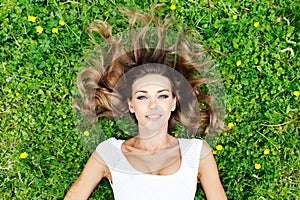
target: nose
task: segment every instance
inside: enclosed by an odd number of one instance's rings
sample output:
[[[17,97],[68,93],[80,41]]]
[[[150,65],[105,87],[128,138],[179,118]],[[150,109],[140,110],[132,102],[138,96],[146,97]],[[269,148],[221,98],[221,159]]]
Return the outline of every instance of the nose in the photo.
[[[152,98],[151,99],[149,103],[149,108],[152,109],[157,109],[158,107],[157,100]]]

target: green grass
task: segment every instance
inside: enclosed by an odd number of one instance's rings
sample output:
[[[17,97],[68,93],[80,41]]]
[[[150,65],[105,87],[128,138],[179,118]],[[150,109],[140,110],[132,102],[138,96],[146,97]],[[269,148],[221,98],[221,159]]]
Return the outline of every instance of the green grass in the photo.
[[[294,91],[299,91],[300,64],[299,50],[300,4],[299,0],[246,1],[220,0],[208,1],[173,1],[177,8],[173,11],[169,10],[172,1],[161,1],[166,7],[158,14],[163,15],[174,15],[177,24],[185,28],[196,30],[201,34],[200,42],[209,48],[223,53],[212,53],[225,80],[227,118],[225,124],[234,123],[233,128],[219,137],[217,144],[224,146],[221,151],[216,150],[216,158],[223,184],[229,199],[273,199],[284,200],[300,199],[299,112],[299,96],[294,95]],[[99,0],[79,1],[7,0],[0,3],[0,117],[1,156],[0,167],[0,199],[62,199],[71,184],[76,180],[89,156],[88,150],[81,144],[80,139],[83,133],[77,130],[71,105],[76,75],[82,64],[81,58],[87,54],[93,46],[86,33],[86,27],[95,18],[106,20],[113,25],[115,33],[123,31],[127,28],[127,20],[116,11],[118,6],[140,9],[148,9],[153,2],[139,0],[133,1],[103,1]],[[112,192],[107,181],[103,180],[89,199],[112,199]],[[106,121],[108,136],[115,130],[110,121]],[[36,22],[28,22],[28,16],[37,16]],[[22,152],[28,152],[28,157],[24,159],[18,158]],[[43,32],[39,34],[35,31],[37,26],[43,26]],[[203,199],[203,192],[199,189],[196,199]],[[52,33],[52,28],[58,28],[58,34]],[[264,155],[264,149],[270,149],[270,154]],[[255,164],[261,164],[261,169],[254,169]],[[59,25],[60,20],[65,22],[64,26]],[[254,26],[254,22],[259,22],[258,27]],[[237,66],[237,61],[241,61],[241,65]]]

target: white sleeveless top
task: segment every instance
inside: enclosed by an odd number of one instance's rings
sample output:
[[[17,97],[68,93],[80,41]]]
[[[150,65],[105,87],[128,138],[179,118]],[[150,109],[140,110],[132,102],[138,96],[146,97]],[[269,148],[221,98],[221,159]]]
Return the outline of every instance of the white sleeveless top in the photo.
[[[113,190],[115,200],[194,200],[197,187],[197,177],[200,158],[200,154],[203,142],[201,139],[178,139],[182,158],[180,168],[175,173],[168,175],[153,175],[140,172],[132,166],[124,155],[121,149],[121,146],[124,140],[118,140],[114,138],[111,138],[97,145],[96,151],[100,156],[109,168],[112,178],[111,186]]]

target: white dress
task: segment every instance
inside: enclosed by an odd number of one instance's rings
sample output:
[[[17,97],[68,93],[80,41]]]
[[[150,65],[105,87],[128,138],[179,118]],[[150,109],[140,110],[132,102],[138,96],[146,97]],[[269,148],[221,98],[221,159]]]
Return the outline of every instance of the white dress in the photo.
[[[140,172],[132,166],[124,155],[121,149],[121,146],[124,140],[118,140],[114,138],[111,138],[97,145],[96,151],[106,164],[108,166],[112,176],[111,186],[113,190],[115,200],[194,200],[197,187],[197,181],[198,167],[200,159],[200,154],[203,144],[203,140],[197,139],[186,139],[178,138],[179,142],[181,154],[181,161],[180,168],[175,173],[168,175],[153,175]]]

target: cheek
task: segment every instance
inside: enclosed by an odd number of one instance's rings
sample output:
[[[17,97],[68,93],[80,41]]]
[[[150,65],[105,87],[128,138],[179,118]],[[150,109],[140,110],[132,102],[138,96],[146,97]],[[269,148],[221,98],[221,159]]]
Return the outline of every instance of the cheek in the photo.
[[[147,108],[147,103],[145,102],[134,102],[133,106],[135,111],[136,111],[137,114],[141,112],[144,112]]]
[[[168,101],[170,102],[166,102],[162,104],[161,105],[162,109],[166,112],[168,113],[171,112],[172,108],[173,108],[173,104],[172,103],[174,102]]]

